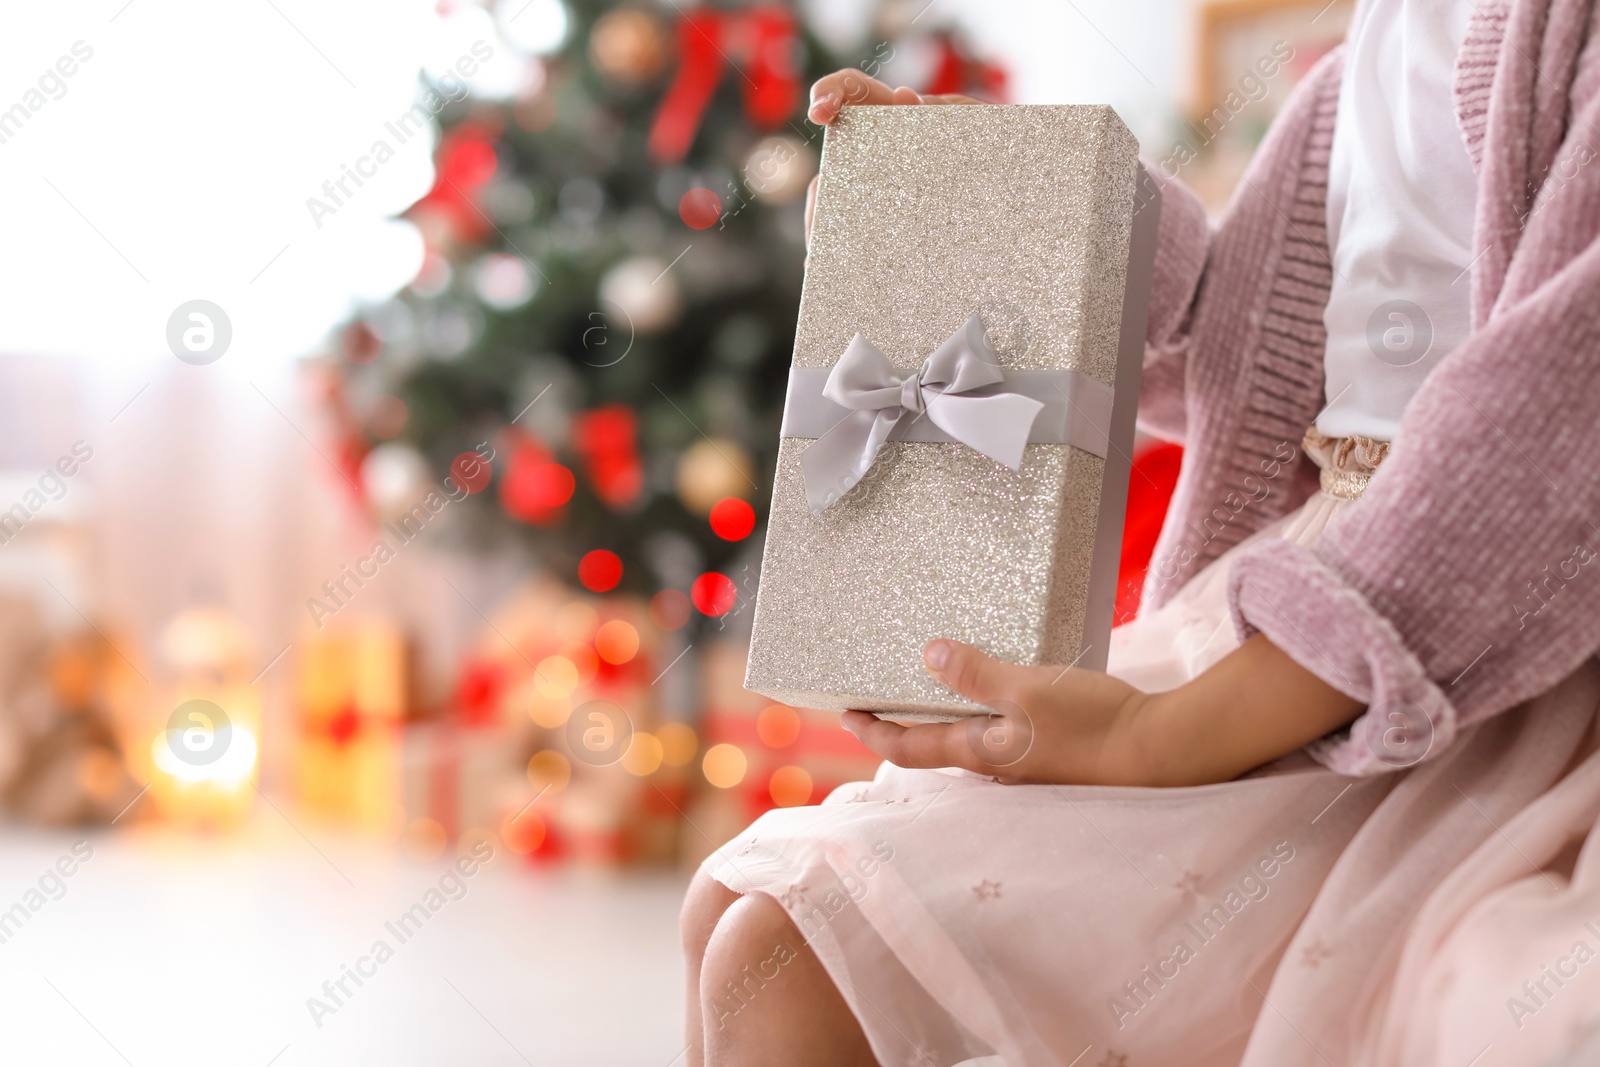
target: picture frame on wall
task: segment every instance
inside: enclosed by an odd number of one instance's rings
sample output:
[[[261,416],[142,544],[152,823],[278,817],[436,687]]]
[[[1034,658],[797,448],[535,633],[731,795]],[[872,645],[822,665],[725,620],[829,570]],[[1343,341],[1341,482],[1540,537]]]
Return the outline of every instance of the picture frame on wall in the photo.
[[[1218,210],[1232,192],[1262,137],[1298,82],[1345,37],[1355,6],[1354,0],[1207,0],[1196,8],[1191,78],[1184,109],[1185,145],[1177,162],[1185,168],[1184,177],[1210,209]]]

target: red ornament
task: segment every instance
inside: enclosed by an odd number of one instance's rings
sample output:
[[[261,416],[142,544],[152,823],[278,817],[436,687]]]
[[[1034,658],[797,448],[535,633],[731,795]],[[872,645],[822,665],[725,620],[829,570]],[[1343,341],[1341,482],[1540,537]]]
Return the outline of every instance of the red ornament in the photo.
[[[526,434],[517,434],[510,442],[506,468],[500,487],[502,509],[514,519],[539,525],[549,525],[559,520],[575,489],[575,478],[569,469],[552,461],[550,452],[536,439]]]
[[[644,488],[643,465],[637,450],[637,415],[626,404],[611,404],[582,414],[574,420],[573,431],[574,444],[583,461],[586,474],[600,499],[613,509],[625,508],[636,502]]]
[[[648,139],[649,154],[659,163],[677,163],[685,158],[698,132],[703,114],[722,81],[729,60],[738,65],[747,119],[759,128],[775,128],[788,120],[801,102],[800,72],[794,58],[799,43],[794,14],[783,4],[764,2],[736,11],[722,11],[710,5],[698,5],[682,15],[677,32],[680,61],[675,78],[659,105]]]
[[[467,451],[460,454],[452,461],[450,470],[453,481],[468,494],[476,493],[487,487],[492,477],[492,469],[483,456],[474,451]]]
[[[346,702],[335,716],[327,722],[327,732],[330,739],[338,746],[342,748],[355,738],[360,731],[362,723],[360,715],[354,704]]]
[[[737,592],[734,582],[725,575],[715,572],[707,572],[695,579],[691,586],[690,597],[695,607],[703,614],[713,617],[719,617],[727,613],[734,605],[737,599]]]
[[[480,190],[494,175],[498,163],[496,145],[500,130],[483,122],[462,122],[443,136],[436,154],[436,180],[431,190],[415,205],[415,209],[443,217],[456,237],[465,242],[474,243],[487,236],[491,228],[489,220],[478,204]]]
[[[722,206],[720,198],[713,190],[702,187],[694,187],[684,194],[679,202],[679,214],[684,223],[691,228],[697,230],[706,229],[715,224],[721,216]]]
[[[754,510],[746,501],[732,496],[718,501],[710,511],[709,520],[712,531],[721,539],[729,541],[738,541],[746,537],[753,531],[756,519]]]
[[[615,553],[598,548],[586,554],[579,563],[578,576],[582,585],[591,591],[599,593],[609,591],[617,586],[622,577],[623,567],[621,560]]]
[[[966,51],[955,37],[947,32],[935,34],[936,57],[934,72],[923,92],[932,95],[963,94],[998,103],[1005,102],[1007,94],[1007,76],[1003,68],[976,58]]]
[[[498,718],[499,700],[505,685],[505,670],[501,664],[488,660],[470,660],[463,664],[456,691],[456,702],[464,724],[470,726],[481,726],[491,724]]]

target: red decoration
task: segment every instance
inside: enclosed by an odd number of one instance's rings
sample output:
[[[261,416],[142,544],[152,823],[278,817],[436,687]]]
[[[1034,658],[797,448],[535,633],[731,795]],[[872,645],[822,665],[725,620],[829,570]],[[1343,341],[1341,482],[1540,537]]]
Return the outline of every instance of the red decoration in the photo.
[[[573,432],[574,445],[583,461],[585,472],[601,500],[614,509],[628,507],[637,501],[644,488],[643,465],[637,450],[637,417],[632,409],[623,404],[612,404],[585,413],[574,419]]]
[[[684,223],[691,228],[697,230],[706,229],[715,224],[721,216],[722,206],[721,199],[713,190],[703,187],[694,187],[684,194],[679,203],[679,214]]]
[[[478,452],[468,451],[459,454],[451,463],[450,474],[455,483],[469,494],[478,492],[487,487],[492,477],[492,467]]]
[[[481,240],[490,232],[491,224],[478,205],[478,196],[481,189],[494,175],[498,163],[496,147],[499,129],[481,122],[468,121],[460,124],[444,135],[436,154],[436,180],[429,192],[413,209],[442,216],[458,239],[471,244]]]
[[[725,575],[715,572],[709,572],[699,576],[691,585],[690,598],[696,608],[704,615],[718,617],[727,613],[736,604],[737,592],[734,582]]]
[[[1182,461],[1182,447],[1168,443],[1156,443],[1139,451],[1133,458],[1119,570],[1118,591],[1114,619],[1118,625],[1133,618],[1138,612],[1145,578],[1176,484]]]
[[[463,665],[456,689],[456,703],[460,711],[463,724],[470,726],[489,726],[499,718],[499,700],[506,682],[505,668],[496,661],[469,659]]]
[[[741,499],[730,497],[718,501],[710,511],[709,520],[712,531],[721,539],[729,541],[738,541],[746,537],[753,531],[756,519],[754,511],[750,504]]]
[[[326,733],[336,745],[342,747],[348,744],[360,731],[362,723],[361,716],[355,704],[347,702],[340,709],[326,724]]]
[[[617,555],[607,550],[597,549],[586,554],[579,563],[578,572],[579,579],[585,588],[597,593],[606,592],[616,587],[622,578],[623,568],[621,560]]]
[[[551,525],[562,517],[564,507],[572,497],[575,487],[575,478],[569,469],[554,462],[549,451],[536,439],[526,434],[518,433],[510,440],[505,472],[501,484],[501,506],[512,518],[539,525]]]
[[[794,16],[786,6],[776,3],[758,3],[739,11],[721,11],[707,3],[684,12],[677,29],[679,64],[675,79],[662,100],[649,136],[649,153],[659,163],[677,163],[686,157],[700,126],[703,114],[724,76],[724,68],[730,60],[739,67],[746,117],[759,128],[774,128],[786,122],[801,101],[801,86],[795,56],[798,40]]]
[[[945,32],[934,35],[937,51],[934,72],[924,92],[929,95],[964,94],[995,102],[1005,102],[1007,79],[1004,69],[973,57],[962,48],[953,35]]]

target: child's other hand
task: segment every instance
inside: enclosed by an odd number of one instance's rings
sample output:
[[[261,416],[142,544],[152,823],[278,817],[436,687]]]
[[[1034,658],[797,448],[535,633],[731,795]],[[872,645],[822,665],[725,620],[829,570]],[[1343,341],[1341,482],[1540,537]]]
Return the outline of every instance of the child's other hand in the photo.
[[[904,86],[893,88],[858,69],[846,68],[823,77],[812,85],[808,115],[811,121],[820,125],[832,124],[844,105],[980,104],[976,99],[956,94],[924,95]],[[810,242],[811,224],[819,178],[814,177],[808,189],[805,215],[807,247]]]
[[[996,660],[965,644],[943,640],[930,643],[924,652],[927,669],[950,688],[993,709],[995,714],[955,722],[904,726],[858,711],[846,712],[841,724],[872,750],[898,766],[910,768],[957,767],[1013,783],[1136,785],[1155,784],[1154,768],[1146,766],[1141,749],[1141,714],[1150,696],[1102,672],[1053,666],[1021,666]]]

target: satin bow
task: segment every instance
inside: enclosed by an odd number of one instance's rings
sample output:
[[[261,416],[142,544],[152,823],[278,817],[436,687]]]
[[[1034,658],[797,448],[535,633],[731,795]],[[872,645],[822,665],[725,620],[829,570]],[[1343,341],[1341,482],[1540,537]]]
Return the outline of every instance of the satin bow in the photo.
[[[869,470],[885,442],[903,419],[926,417],[951,437],[1014,470],[1019,468],[1034,420],[1045,405],[1031,397],[1005,392],[970,395],[1006,380],[976,312],[914,370],[899,369],[858,332],[826,379],[823,396],[852,412],[812,443],[801,456],[807,497],[813,513],[820,513],[849,491]]]

